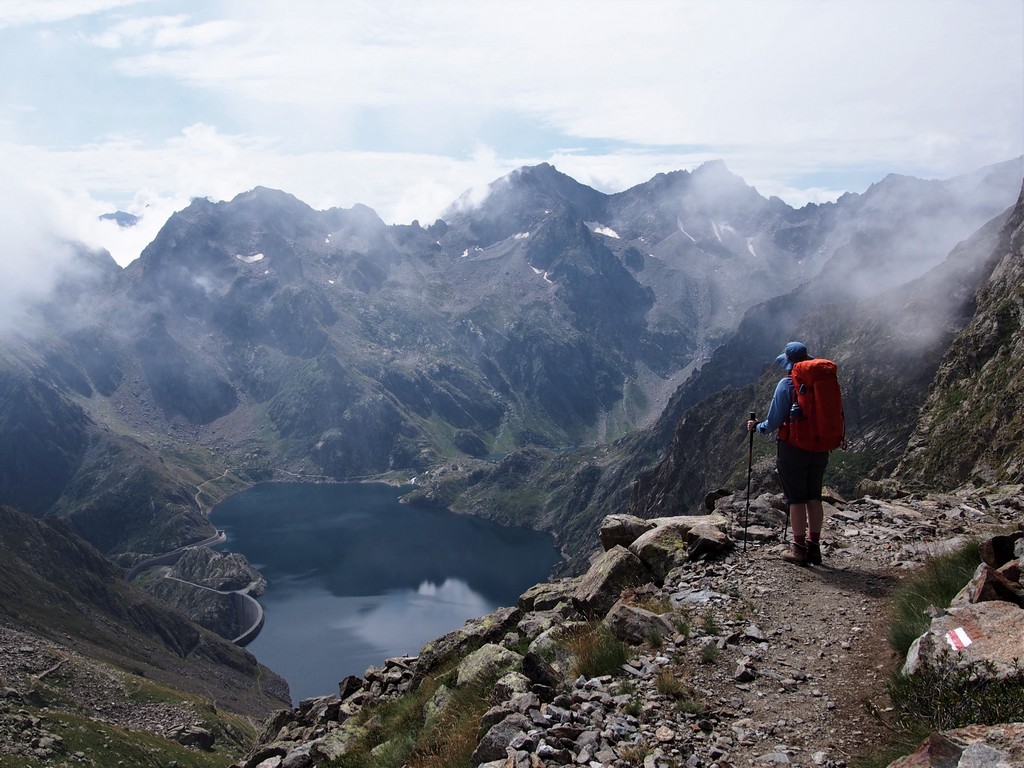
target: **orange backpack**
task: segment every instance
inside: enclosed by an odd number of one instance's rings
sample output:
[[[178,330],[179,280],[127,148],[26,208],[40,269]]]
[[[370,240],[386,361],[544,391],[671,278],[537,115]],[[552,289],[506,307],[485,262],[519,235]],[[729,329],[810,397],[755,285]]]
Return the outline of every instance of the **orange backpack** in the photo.
[[[829,451],[845,445],[845,421],[836,364],[829,360],[816,358],[794,363],[791,373],[795,399],[789,418],[780,429],[779,438],[795,447],[814,452]]]

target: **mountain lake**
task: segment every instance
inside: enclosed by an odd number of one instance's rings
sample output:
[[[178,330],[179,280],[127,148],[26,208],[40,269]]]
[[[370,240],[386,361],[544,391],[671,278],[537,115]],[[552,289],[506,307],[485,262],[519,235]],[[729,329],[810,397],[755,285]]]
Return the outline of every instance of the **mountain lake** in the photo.
[[[499,607],[515,605],[520,594],[534,584],[548,580],[560,556],[551,536],[529,529],[504,527],[481,519],[441,509],[408,506],[397,501],[409,488],[373,483],[265,483],[229,497],[214,507],[210,520],[228,536],[220,550],[242,552],[269,582],[265,593],[258,598],[265,611],[265,627],[246,648],[289,683],[293,704],[310,697],[337,693],[337,683],[349,673],[360,676],[389,657],[417,654],[423,644]]]

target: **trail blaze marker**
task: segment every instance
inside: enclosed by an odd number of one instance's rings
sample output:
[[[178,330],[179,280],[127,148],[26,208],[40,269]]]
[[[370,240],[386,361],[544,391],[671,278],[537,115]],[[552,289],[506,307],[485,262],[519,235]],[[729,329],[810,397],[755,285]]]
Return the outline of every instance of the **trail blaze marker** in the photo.
[[[945,638],[946,642],[955,650],[962,650],[972,644],[972,640],[962,626],[946,633]]]

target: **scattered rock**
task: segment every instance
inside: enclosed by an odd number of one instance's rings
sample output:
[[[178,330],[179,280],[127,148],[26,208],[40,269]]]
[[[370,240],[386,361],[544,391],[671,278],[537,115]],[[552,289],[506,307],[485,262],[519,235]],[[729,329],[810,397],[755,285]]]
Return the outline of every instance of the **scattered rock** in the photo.
[[[937,552],[985,530],[1017,523],[1024,504],[1020,487],[1012,494],[973,490],[940,496],[868,498],[829,504],[823,565],[798,569],[780,560],[779,498],[758,498],[766,544],[722,550],[708,559],[690,559],[688,535],[706,525],[723,535],[728,523],[722,509],[736,509],[736,497],[715,499],[716,515],[686,520],[658,518],[628,545],[613,543],[582,577],[530,588],[515,609],[498,611],[425,646],[419,657],[392,660],[339,688],[345,700],[312,701],[269,721],[261,747],[252,752],[242,768],[257,768],[260,758],[283,768],[319,766],[344,754],[360,731],[353,714],[380,701],[399,697],[443,663],[459,660],[457,682],[497,677],[491,696],[493,707],[482,717],[474,761],[477,768],[550,768],[563,765],[611,768],[648,768],[810,765],[845,768],[844,759],[886,739],[886,726],[866,713],[863,703],[882,697],[888,676],[900,663],[883,642],[889,595],[903,573]],[[981,568],[959,604],[936,611],[932,628],[918,645],[919,653],[950,647],[944,635],[962,626],[973,640],[958,658],[1000,659],[1003,669],[1019,648],[1021,607],[1003,598],[1015,596],[1020,574],[1012,560]],[[1007,726],[936,734],[927,743],[965,766],[1020,765],[1024,725]],[[589,633],[599,619],[630,649],[629,661],[613,674],[565,681],[574,661],[565,637]],[[424,707],[424,716],[434,720],[452,702],[452,691],[441,685]],[[627,518],[607,523],[621,542],[645,526]],[[671,606],[671,619],[644,606]],[[511,651],[524,643],[530,647],[525,656]],[[904,762],[899,768],[936,763]]]
[[[631,551],[621,546],[616,545],[604,553],[591,567],[581,580],[573,596],[573,604],[580,613],[589,618],[598,619],[603,617],[619,598],[624,589],[641,585],[650,581],[652,576],[641,560]]]

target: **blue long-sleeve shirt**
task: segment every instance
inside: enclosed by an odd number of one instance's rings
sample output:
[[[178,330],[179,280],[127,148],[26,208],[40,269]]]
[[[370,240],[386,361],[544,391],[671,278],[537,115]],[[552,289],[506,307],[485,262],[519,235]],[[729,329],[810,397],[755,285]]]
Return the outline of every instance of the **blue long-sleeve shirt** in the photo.
[[[768,434],[775,431],[787,420],[789,416],[794,394],[792,379],[788,376],[778,382],[765,420],[756,425],[756,430],[762,434]]]

